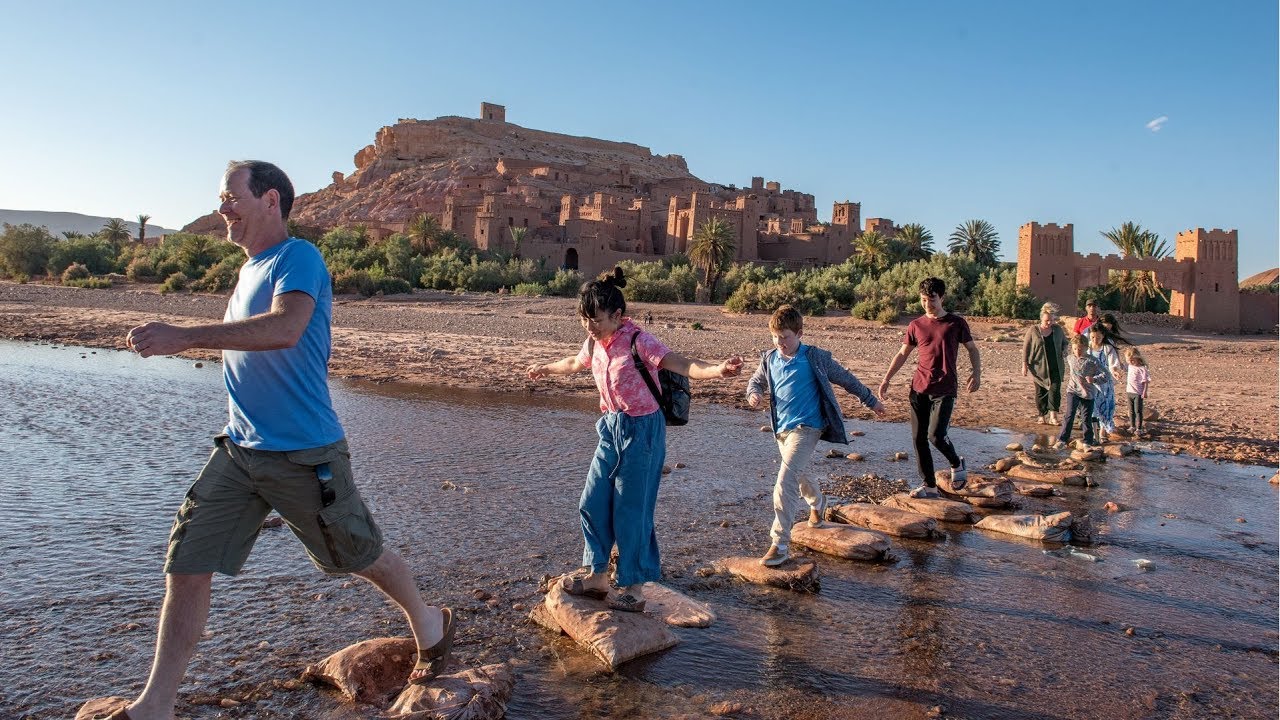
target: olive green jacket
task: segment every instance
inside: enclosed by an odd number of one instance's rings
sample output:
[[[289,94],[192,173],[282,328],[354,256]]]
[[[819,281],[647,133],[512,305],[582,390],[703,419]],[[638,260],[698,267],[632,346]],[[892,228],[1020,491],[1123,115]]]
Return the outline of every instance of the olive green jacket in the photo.
[[[1024,337],[1023,352],[1023,360],[1037,385],[1048,389],[1052,382],[1051,366],[1057,370],[1056,375],[1060,383],[1063,376],[1064,358],[1067,349],[1065,332],[1060,325],[1055,324],[1050,335],[1046,337],[1042,336],[1038,326],[1029,327]]]

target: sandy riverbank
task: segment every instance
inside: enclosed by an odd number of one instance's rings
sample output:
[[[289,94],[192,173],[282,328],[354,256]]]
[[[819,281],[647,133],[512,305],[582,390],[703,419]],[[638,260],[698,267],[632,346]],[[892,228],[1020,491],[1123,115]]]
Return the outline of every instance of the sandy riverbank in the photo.
[[[341,378],[460,386],[517,392],[595,392],[589,376],[530,383],[523,373],[529,363],[550,361],[574,352],[583,337],[572,299],[419,292],[412,295],[370,299],[340,298],[335,303],[332,375]],[[1272,466],[1277,464],[1277,394],[1278,350],[1275,336],[1224,336],[1136,325],[1125,332],[1143,347],[1154,375],[1148,403],[1160,412],[1160,420],[1149,424],[1154,438],[1207,458]],[[126,330],[151,318],[180,324],[221,318],[227,297],[217,295],[160,295],[149,285],[128,285],[103,291],[0,281],[0,338],[123,349]],[[969,319],[983,355],[983,385],[978,394],[963,396],[956,406],[953,425],[1035,430],[1031,382],[1020,375],[1022,323]],[[750,371],[769,342],[764,315],[732,315],[712,306],[639,304],[629,309],[637,319],[652,311],[654,332],[673,349],[709,360],[742,353]],[[905,321],[891,327],[839,315],[806,319],[805,341],[827,348],[868,385],[876,385],[900,343]],[[695,401],[740,406],[745,380],[695,383]],[[908,367],[895,380],[887,421],[904,422]],[[872,416],[856,402],[839,392],[847,415]],[[217,352],[189,352],[191,358],[216,359]],[[1124,425],[1127,411],[1121,398],[1117,424]]]

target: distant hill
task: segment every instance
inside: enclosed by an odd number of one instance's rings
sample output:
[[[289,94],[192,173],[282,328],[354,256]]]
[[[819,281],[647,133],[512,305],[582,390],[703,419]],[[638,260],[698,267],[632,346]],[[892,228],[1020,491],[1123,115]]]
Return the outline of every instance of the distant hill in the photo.
[[[10,224],[14,225],[27,224],[46,227],[54,236],[61,237],[64,231],[72,231],[88,235],[98,232],[110,218],[93,216],[69,212],[35,211],[0,209],[0,224]],[[153,237],[178,231],[147,223],[147,237]],[[124,218],[131,234],[136,237],[139,226],[136,221]]]

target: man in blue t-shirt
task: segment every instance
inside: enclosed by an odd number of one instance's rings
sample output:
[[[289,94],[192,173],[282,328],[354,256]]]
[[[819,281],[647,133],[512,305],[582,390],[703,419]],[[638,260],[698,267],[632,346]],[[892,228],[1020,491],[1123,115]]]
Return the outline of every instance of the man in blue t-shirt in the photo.
[[[193,348],[222,349],[230,417],[208,461],[188,493],[171,530],[165,568],[167,582],[154,663],[146,687],[136,700],[108,717],[118,719],[172,718],[178,686],[206,623],[210,602],[212,573],[238,574],[268,513],[274,508],[304,545],[313,563],[327,574],[354,574],[374,584],[405,612],[420,651],[410,682],[424,682],[437,675],[448,659],[455,627],[450,609],[425,605],[409,568],[399,554],[383,547],[382,537],[353,482],[349,450],[329,397],[327,371],[331,342],[332,291],[328,270],[318,249],[308,241],[288,237],[287,222],[295,193],[286,173],[268,162],[230,162],[222,181],[220,213],[226,222],[228,240],[245,249],[247,257],[221,323],[183,327],[152,321],[129,330],[125,343],[143,357],[175,354]]]

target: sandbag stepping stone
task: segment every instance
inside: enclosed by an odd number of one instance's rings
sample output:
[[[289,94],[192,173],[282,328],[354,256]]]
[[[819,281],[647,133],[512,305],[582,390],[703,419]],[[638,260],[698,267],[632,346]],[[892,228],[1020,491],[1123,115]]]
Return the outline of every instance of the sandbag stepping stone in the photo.
[[[679,638],[671,632],[664,620],[648,612],[639,613],[611,610],[605,601],[567,594],[557,580],[552,582],[543,604],[547,613],[541,617],[531,614],[534,620],[551,628],[556,628],[587,649],[607,666],[614,669],[635,658],[664,650],[678,644]]]
[[[818,566],[813,560],[806,558],[798,558],[793,556],[777,567],[767,567],[761,564],[759,557],[749,556],[735,556],[722,559],[716,565],[717,569],[732,575],[747,582],[802,592],[817,592],[820,588]],[[792,543],[797,543],[797,537],[793,529]],[[851,529],[855,532],[871,532]]]
[[[1011,457],[1000,458],[993,464],[992,469],[996,472],[1002,473],[1022,462],[1016,457],[1009,456]]]
[[[792,543],[826,554],[850,560],[869,561],[879,561],[887,559],[890,548],[890,540],[882,533],[851,525],[832,523],[827,523],[819,527],[810,526],[807,522],[801,522],[792,527]]]
[[[515,677],[511,667],[506,662],[474,668],[465,668],[450,674],[443,674],[422,685],[407,685],[383,717],[393,720],[498,720],[503,717],[515,683]]]
[[[1045,483],[1086,487],[1088,483],[1086,474],[1076,470],[1048,469],[1034,468],[1024,464],[1011,468],[1007,473],[1007,477],[1020,480],[1030,481],[1036,483]]]
[[[129,705],[133,700],[116,696],[89,699],[79,709],[73,720],[97,720],[108,717],[112,713]]]
[[[648,582],[643,585],[643,592],[646,603],[646,612],[651,613],[661,618],[669,625],[680,627],[689,627],[702,628],[709,627],[718,618],[710,606],[664,585],[652,582]]]
[[[1102,450],[1096,449],[1081,448],[1072,451],[1070,456],[1073,460],[1082,461],[1095,461],[1104,460],[1105,456]]]
[[[1108,457],[1117,458],[1125,457],[1136,453],[1137,449],[1132,443],[1118,443],[1104,446],[1103,451]]]
[[[972,524],[981,516],[970,504],[942,498],[913,498],[907,493],[898,493],[887,498],[881,504],[885,506],[898,508],[925,515],[939,521]]]
[[[1050,515],[990,515],[977,522],[974,527],[1025,538],[1050,542],[1066,542],[1070,540],[1073,515],[1065,511]]]
[[[1078,470],[1084,468],[1084,464],[1068,457],[1064,458],[1044,453],[1036,453],[1020,452],[1015,455],[1020,464],[1039,469],[1073,469]]]
[[[912,511],[868,503],[852,502],[832,506],[829,510],[829,517],[837,521],[876,530],[892,536],[915,538],[930,538],[940,536],[935,519]]]
[[[1009,479],[986,476],[970,471],[965,486],[959,491],[952,488],[949,471],[943,470],[935,474],[937,486],[942,493],[960,498],[972,505],[980,507],[997,508],[1009,507],[1012,503],[1014,492],[1012,483]]]
[[[332,685],[351,701],[382,705],[404,686],[416,660],[416,643],[412,637],[372,638],[349,646],[330,655],[320,662],[306,667],[302,675],[302,680]]]
[[[1053,485],[1027,481],[1013,480],[1015,492],[1020,495],[1032,497],[1046,497],[1054,495],[1057,493]]]

